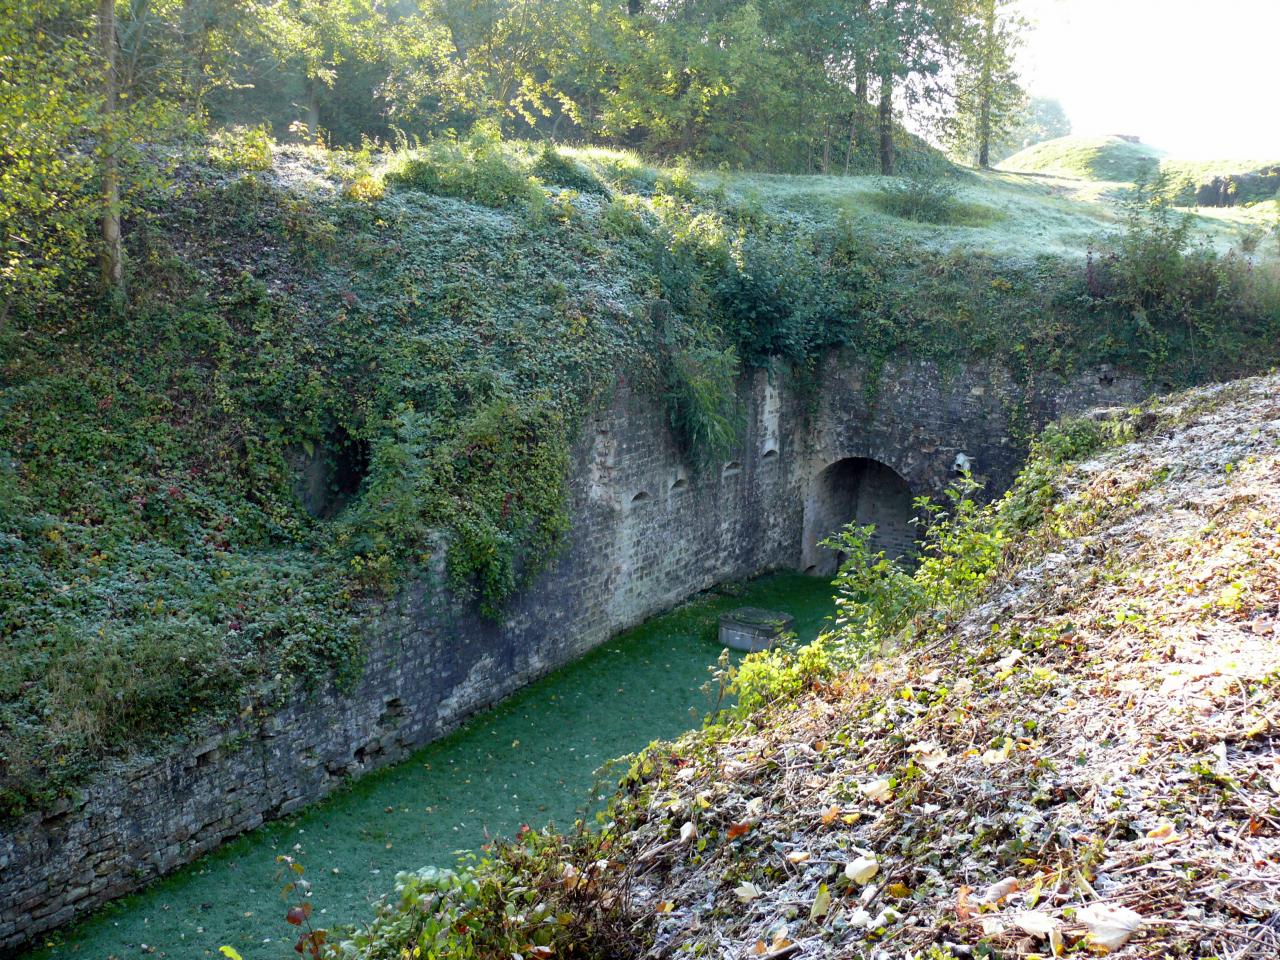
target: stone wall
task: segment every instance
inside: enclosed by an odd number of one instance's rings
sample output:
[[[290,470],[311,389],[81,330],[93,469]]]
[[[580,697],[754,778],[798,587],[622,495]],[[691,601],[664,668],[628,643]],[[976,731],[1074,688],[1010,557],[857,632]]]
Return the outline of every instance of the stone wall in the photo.
[[[1100,403],[1132,401],[1139,385],[1097,373],[1025,393],[995,368],[975,367],[946,372],[925,364],[901,363],[883,370],[873,391],[850,359],[834,356],[828,366],[819,409],[805,416],[798,402],[758,372],[742,388],[748,416],[741,449],[730,460],[696,471],[682,459],[656,404],[621,385],[611,404],[585,424],[575,447],[568,544],[557,561],[511,605],[503,624],[486,621],[430,583],[418,583],[376,613],[363,678],[349,693],[327,688],[274,712],[259,710],[189,746],[105,771],[77,800],[6,827],[0,838],[0,953],[14,952],[29,940],[194,859],[228,839],[325,796],[345,779],[401,759],[525,683],[700,590],[772,569],[813,567],[820,526],[854,517],[815,516],[814,488],[822,471],[852,456],[878,462],[902,479],[913,494],[938,492],[950,478],[957,453],[965,453],[995,489],[1010,482],[1023,453],[1010,426],[1011,414],[1030,423]]]

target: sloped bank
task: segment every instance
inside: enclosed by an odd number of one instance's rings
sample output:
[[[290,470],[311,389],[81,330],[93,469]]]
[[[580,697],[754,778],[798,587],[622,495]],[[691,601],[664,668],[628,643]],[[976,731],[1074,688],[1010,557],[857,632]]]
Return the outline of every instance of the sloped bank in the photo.
[[[400,877],[398,892],[373,925],[333,951],[346,960],[399,956],[399,948],[429,950],[455,917],[469,921],[458,937],[482,957],[529,941],[587,956],[952,957],[1111,954],[1127,957],[1271,957],[1280,952],[1280,689],[1280,375],[1196,390],[1147,409],[1048,433],[1018,484],[993,513],[977,512],[949,528],[932,569],[912,575],[880,571],[895,596],[847,604],[842,634],[855,669],[835,672],[815,654],[801,697],[787,696],[749,717],[647,750],[623,780],[600,835],[531,834],[499,850],[465,888],[429,871]],[[950,602],[896,606],[902,591],[925,586],[951,579]],[[534,890],[521,916],[501,922],[501,891]],[[975,554],[995,542],[1001,547],[989,562]],[[976,589],[961,580],[975,569],[984,575]]]
[[[819,539],[853,517],[901,507],[902,499],[882,498],[871,477],[893,475],[910,494],[935,493],[951,478],[959,453],[997,490],[1009,483],[1024,454],[1019,436],[1023,427],[1101,402],[1129,402],[1142,393],[1139,383],[1099,371],[1029,391],[997,368],[976,365],[952,370],[911,362],[887,366],[871,390],[858,364],[833,356],[819,408],[806,416],[799,400],[760,373],[742,388],[747,425],[735,459],[696,470],[683,461],[657,404],[622,385],[609,408],[588,421],[575,447],[571,481],[571,533],[564,554],[508,611],[501,624],[486,620],[433,584],[419,582],[381,612],[368,642],[366,667],[356,689],[344,693],[332,687],[271,712],[248,703],[239,721],[165,756],[140,759],[104,774],[75,801],[21,821],[0,839],[0,945],[9,950],[159,876],[245,831],[324,796],[345,779],[393,762],[529,681],[701,589],[773,568],[809,568]],[[831,487],[831,467],[866,462],[889,473],[850,472],[855,489]]]

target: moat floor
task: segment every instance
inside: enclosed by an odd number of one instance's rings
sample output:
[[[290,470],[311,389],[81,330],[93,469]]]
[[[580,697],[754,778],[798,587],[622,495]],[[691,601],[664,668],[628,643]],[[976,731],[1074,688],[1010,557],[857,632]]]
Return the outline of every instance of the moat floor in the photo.
[[[396,872],[429,864],[451,865],[459,852],[475,849],[490,835],[511,833],[522,824],[569,823],[591,801],[597,768],[606,761],[694,727],[711,705],[700,689],[721,649],[715,641],[717,615],[738,606],[758,606],[792,613],[800,639],[811,640],[834,609],[827,580],[779,573],[735,589],[706,595],[613,639],[582,659],[536,683],[401,764],[369,776],[304,812],[250,833],[134,896],[118,901],[76,927],[60,933],[29,958],[188,958],[217,957],[219,945],[233,945],[247,960],[275,960],[295,956],[276,877],[278,854],[293,854],[306,868],[319,925],[358,922],[371,916],[371,903],[391,889]]]

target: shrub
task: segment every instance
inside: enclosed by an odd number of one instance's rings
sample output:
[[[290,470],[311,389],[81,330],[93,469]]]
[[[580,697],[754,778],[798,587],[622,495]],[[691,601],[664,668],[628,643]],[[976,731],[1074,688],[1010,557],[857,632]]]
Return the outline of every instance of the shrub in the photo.
[[[337,938],[326,954],[334,960],[400,960],[405,957],[507,960],[514,956],[563,956],[589,958],[619,956],[635,918],[628,916],[623,899],[609,895],[604,875],[623,866],[608,857],[608,834],[582,830],[568,836],[525,828],[512,840],[496,840],[483,859],[470,858],[456,870],[430,868],[396,875],[395,894],[381,904],[372,923]]]
[[[925,178],[913,176],[901,179],[886,180],[875,197],[875,202],[883,211],[900,218],[932,224],[946,224],[954,222],[958,218],[960,207],[953,182],[939,178]]]
[[[442,138],[407,156],[387,175],[390,182],[437,195],[457,197],[487,206],[499,208],[517,205],[535,205],[545,197],[537,180],[524,170],[518,162],[504,151],[500,138],[489,128],[480,126],[464,141]]]
[[[572,159],[562,154],[552,144],[545,144],[542,149],[532,171],[542,182],[563,188],[585,193],[608,195],[610,190],[596,175]]]
[[[1151,177],[1140,177],[1121,202],[1122,233],[1098,258],[1090,257],[1087,274],[1088,292],[1095,305],[1107,311],[1114,320],[1113,339],[1153,376],[1172,382],[1220,376],[1252,366],[1259,346],[1274,344],[1280,336],[1280,297],[1267,278],[1247,260],[1232,253],[1221,255],[1208,246],[1192,244],[1190,215],[1174,210],[1167,175],[1159,173]]]
[[[732,348],[719,348],[707,343],[668,346],[664,354],[665,396],[668,419],[673,432],[687,456],[698,462],[707,463],[724,459],[738,443],[742,414],[736,391],[736,377],[739,365],[737,355]]]
[[[209,151],[209,157],[214,166],[224,170],[247,171],[265,171],[271,169],[273,162],[273,145],[269,129],[265,124],[260,126],[228,128],[214,135]]]
[[[915,503],[925,530],[918,564],[912,572],[888,559],[883,551],[873,551],[871,539],[875,527],[852,525],[823,545],[846,554],[835,581],[840,642],[857,653],[902,637],[932,633],[934,627],[977,595],[996,569],[1009,534],[994,506],[978,504],[972,497],[977,485],[966,476],[948,487],[943,505],[921,498]]]

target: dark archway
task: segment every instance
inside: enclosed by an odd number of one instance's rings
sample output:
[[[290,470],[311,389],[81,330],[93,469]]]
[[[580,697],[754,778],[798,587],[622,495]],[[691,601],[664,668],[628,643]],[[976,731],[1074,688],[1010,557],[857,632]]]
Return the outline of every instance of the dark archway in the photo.
[[[917,531],[913,518],[912,494],[906,480],[885,464],[867,458],[846,458],[831,464],[816,477],[805,504],[803,553],[799,568],[808,573],[825,576],[834,575],[844,558],[836,552],[819,546],[822,541],[836,534],[848,524],[875,525],[873,547],[894,559],[913,559],[916,553]]]

